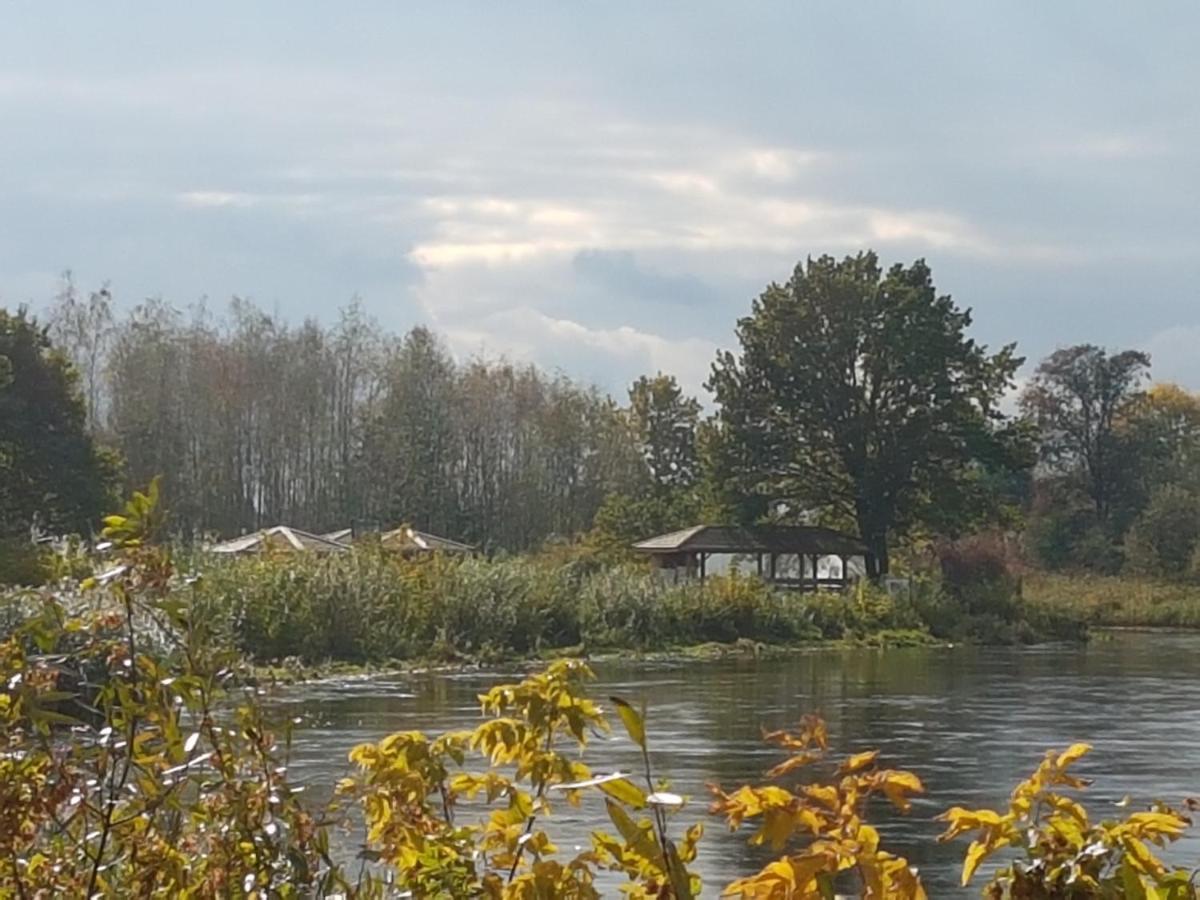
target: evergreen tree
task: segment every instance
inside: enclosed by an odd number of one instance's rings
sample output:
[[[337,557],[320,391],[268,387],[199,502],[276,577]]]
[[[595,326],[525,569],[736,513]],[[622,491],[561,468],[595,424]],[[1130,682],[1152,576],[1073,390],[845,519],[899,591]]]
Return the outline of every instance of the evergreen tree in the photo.
[[[85,406],[75,371],[62,352],[52,346],[45,330],[21,308],[14,314],[0,308],[0,414],[0,527],[8,535],[27,533],[33,526],[50,532],[87,532],[110,507],[116,467],[111,455],[97,448],[88,432]]]

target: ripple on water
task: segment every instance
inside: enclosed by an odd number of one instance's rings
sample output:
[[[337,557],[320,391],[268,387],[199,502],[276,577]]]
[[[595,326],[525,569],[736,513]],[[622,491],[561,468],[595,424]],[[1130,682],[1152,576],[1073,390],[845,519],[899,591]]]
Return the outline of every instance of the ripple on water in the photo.
[[[930,789],[906,818],[883,813],[878,821],[886,842],[920,866],[932,896],[962,895],[957,885],[964,845],[936,845],[936,815],[950,805],[1002,806],[1014,784],[1036,766],[1044,750],[1083,740],[1096,746],[1080,770],[1098,782],[1086,800],[1100,814],[1116,813],[1114,803],[1128,793],[1141,803],[1157,796],[1174,802],[1200,788],[1200,635],[1130,632],[1081,647],[832,650],[767,660],[597,661],[594,697],[617,695],[648,706],[653,765],[691,802],[677,818],[679,826],[705,818],[709,782],[731,786],[756,777],[780,757],[761,741],[761,729],[793,724],[802,713],[819,711],[827,718],[835,750],[880,747],[889,764],[916,770]],[[346,773],[346,754],[353,745],[397,730],[470,728],[480,720],[476,695],[494,683],[513,679],[528,669],[507,667],[302,685],[280,701],[289,716],[302,715],[293,743],[293,771],[318,795]],[[699,867],[710,889],[754,869],[768,857],[710,820]],[[638,752],[617,728],[587,751],[594,767],[640,769]],[[584,845],[589,828],[605,826],[603,804],[593,800],[559,818],[563,846]],[[1200,839],[1178,844],[1173,856],[1178,860],[1200,858]]]

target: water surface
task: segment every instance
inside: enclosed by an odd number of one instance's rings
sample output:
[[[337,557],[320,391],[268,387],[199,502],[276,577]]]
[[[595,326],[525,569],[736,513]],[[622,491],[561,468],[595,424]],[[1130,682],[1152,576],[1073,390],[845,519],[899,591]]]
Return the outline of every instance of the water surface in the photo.
[[[707,819],[699,864],[707,897],[737,876],[752,872],[768,857],[706,814],[709,782],[732,787],[756,778],[781,757],[760,740],[761,730],[792,725],[803,712],[820,712],[827,720],[836,750],[881,749],[886,765],[913,769],[929,788],[908,816],[877,815],[886,846],[918,865],[932,896],[955,896],[965,842],[935,845],[940,826],[932,817],[949,806],[1002,806],[1013,785],[1035,767],[1043,750],[1086,740],[1096,748],[1079,769],[1097,782],[1086,794],[1090,809],[1105,816],[1120,813],[1112,804],[1128,793],[1137,801],[1161,798],[1175,803],[1200,791],[1200,635],[1124,631],[1103,636],[1082,647],[849,649],[806,652],[780,659],[659,662],[609,661],[596,663],[595,697],[614,695],[648,703],[653,765],[692,801],[677,818],[678,824]],[[493,684],[519,676],[518,668],[480,671],[330,682],[297,688],[283,700],[288,715],[304,717],[295,736],[292,773],[318,794],[347,772],[346,753],[353,746],[401,729],[431,732],[471,727],[479,721],[477,694]],[[598,797],[576,810],[561,810],[551,830],[564,848],[583,843],[589,827],[611,828]],[[622,734],[590,745],[586,759],[595,771],[637,771],[635,749]],[[1199,835],[1175,846],[1174,860],[1200,865]]]

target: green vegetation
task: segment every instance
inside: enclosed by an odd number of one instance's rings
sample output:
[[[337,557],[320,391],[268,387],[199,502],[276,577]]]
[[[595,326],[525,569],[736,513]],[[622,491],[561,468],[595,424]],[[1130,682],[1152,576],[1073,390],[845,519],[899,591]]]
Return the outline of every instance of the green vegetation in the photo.
[[[1024,594],[1035,607],[1054,611],[1098,627],[1141,627],[1200,628],[1200,586],[1194,583],[1127,576],[1110,576],[1086,574],[1036,573],[1026,578],[1023,585]]]
[[[996,406],[1022,362],[1011,345],[991,355],[967,334],[972,316],[934,288],[930,269],[923,261],[883,271],[874,252],[837,261],[827,255],[798,265],[786,285],[770,284],[736,326],[741,354],[719,353],[709,386],[718,401],[718,477],[767,514],[780,503],[791,509],[818,511],[835,523],[852,524],[870,550],[869,574],[887,573],[895,541],[915,533],[955,534],[996,521],[1005,508],[1008,473],[1029,467],[1027,434],[1002,417]]]
[[[78,375],[63,353],[52,346],[44,329],[22,309],[13,315],[0,308],[0,556],[0,581],[29,577],[29,555],[19,544],[28,542],[32,530],[54,534],[74,531],[85,534],[113,502],[111,491],[116,470],[112,456],[98,448],[86,428],[86,408],[78,387]]]
[[[603,706],[585,692],[591,673],[582,661],[562,659],[517,683],[497,685],[479,697],[484,720],[474,729],[431,736],[419,731],[399,732],[350,751],[357,772],[339,783],[333,804],[311,806],[287,773],[291,731],[270,721],[256,689],[243,689],[245,671],[224,643],[199,592],[175,592],[172,559],[150,539],[162,528],[154,488],[105,521],[118,563],[104,578],[81,586],[87,601],[73,612],[48,593],[0,647],[0,896],[283,898],[337,895],[352,899],[469,897],[503,900],[597,900],[599,875],[616,878],[630,897],[691,900],[705,889],[693,866],[705,849],[703,823],[682,828],[675,814],[694,799],[672,793],[666,774],[652,767],[653,719],[618,697]],[[905,813],[925,788],[916,774],[887,766],[877,749],[833,759],[824,722],[806,715],[796,728],[765,735],[781,756],[759,785],[712,786],[712,813],[778,857],[721,889],[722,895],[750,900],[827,897],[845,889],[874,900],[926,900],[919,871],[889,849],[870,819],[882,801]],[[1161,862],[1154,850],[1182,837],[1191,822],[1161,803],[1096,823],[1072,793],[1084,785],[1069,770],[1090,748],[1080,743],[1046,757],[1003,811],[952,808],[943,814],[946,841],[970,833],[962,883],[970,882],[983,859],[1011,847],[1024,856],[995,872],[986,895],[999,898],[1087,896],[1197,898],[1192,877]],[[607,821],[573,851],[555,843],[556,811],[587,794],[603,798]],[[614,718],[642,757],[637,775],[596,768],[583,759],[591,735],[611,731]],[[354,873],[331,850],[330,833],[354,809],[366,824],[364,856],[377,866]]]
[[[1048,608],[1025,603],[1004,585],[978,584],[951,592],[927,582],[896,598],[865,584],[850,592],[806,594],[777,590],[752,577],[717,577],[700,584],[667,585],[641,567],[527,558],[500,561],[440,559],[405,561],[367,552],[321,559],[249,558],[207,568],[189,590],[210,621],[223,623],[231,643],[261,662],[296,656],[310,662],[332,660],[355,661],[489,659],[536,656],[571,651],[664,651],[715,642],[786,646],[826,641],[892,643],[941,640],[1011,642],[1082,637],[1082,624]]]

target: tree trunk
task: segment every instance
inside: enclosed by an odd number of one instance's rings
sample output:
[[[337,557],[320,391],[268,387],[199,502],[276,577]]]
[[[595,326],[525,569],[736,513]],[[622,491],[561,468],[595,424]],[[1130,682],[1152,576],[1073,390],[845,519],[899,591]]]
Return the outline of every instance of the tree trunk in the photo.
[[[878,581],[889,573],[889,551],[886,531],[879,529],[862,529],[863,539],[867,547],[866,566],[868,578],[873,581]]]
[[[861,497],[856,503],[855,516],[860,536],[867,549],[866,562],[867,577],[872,581],[877,581],[889,573],[888,527],[886,523],[890,522],[890,515],[881,511],[877,505]]]

